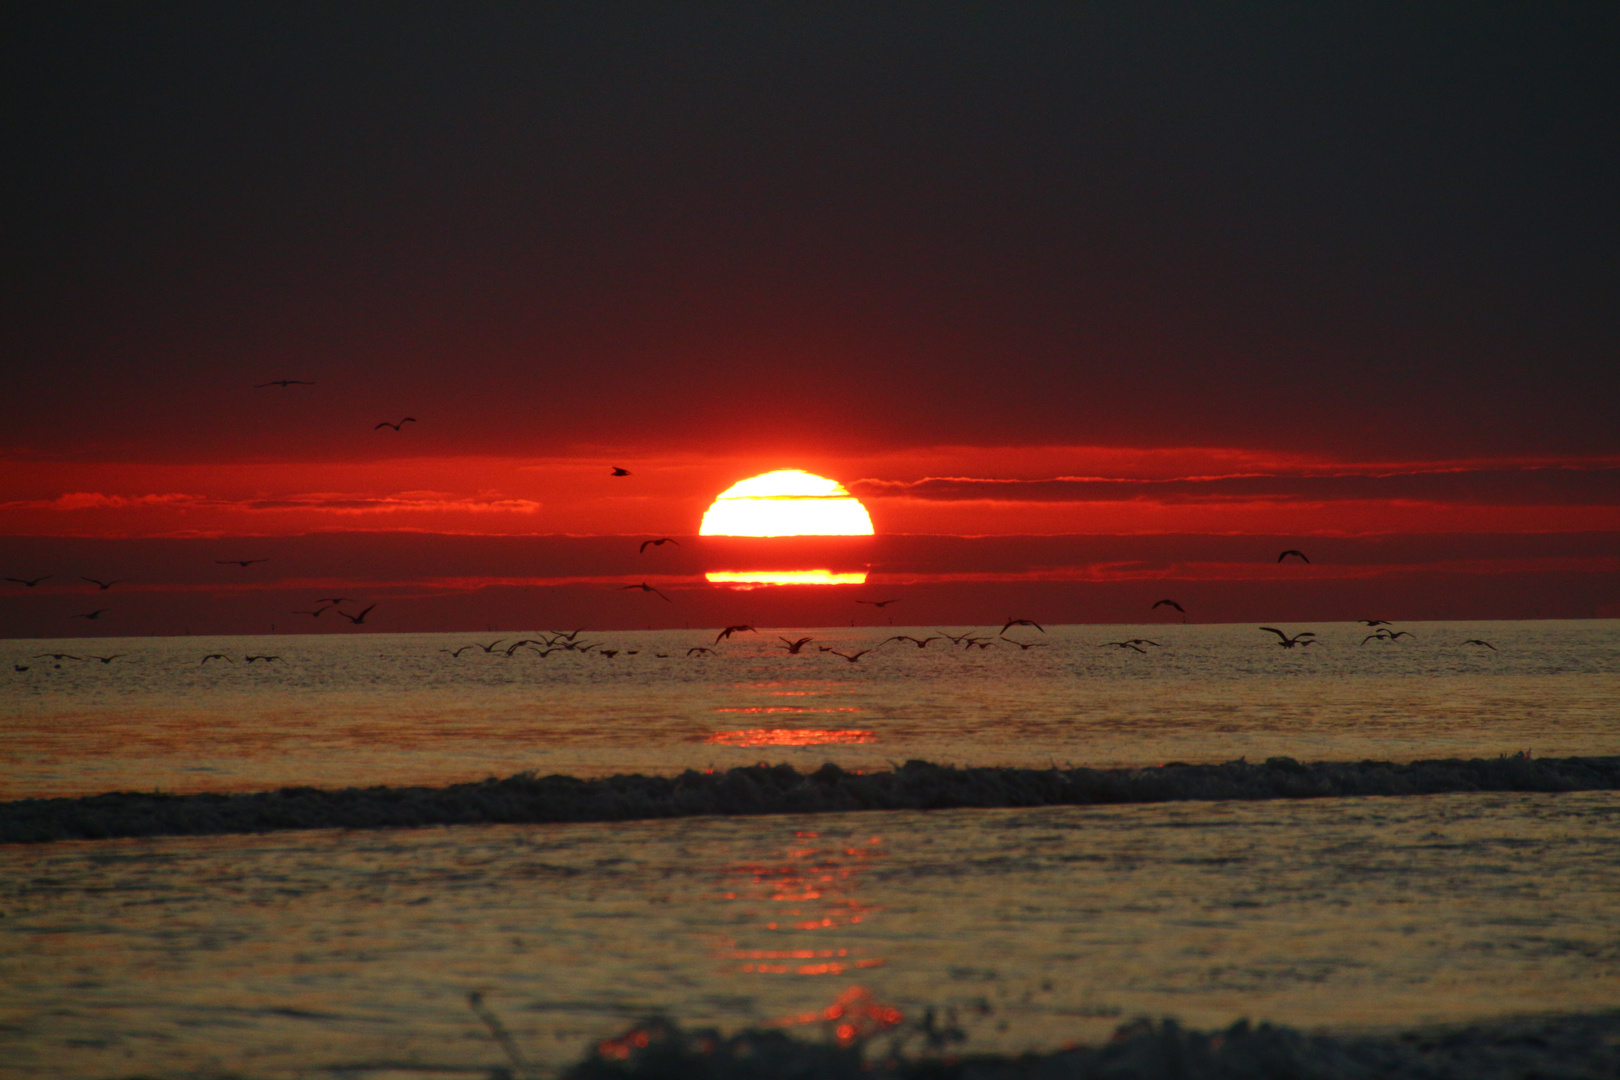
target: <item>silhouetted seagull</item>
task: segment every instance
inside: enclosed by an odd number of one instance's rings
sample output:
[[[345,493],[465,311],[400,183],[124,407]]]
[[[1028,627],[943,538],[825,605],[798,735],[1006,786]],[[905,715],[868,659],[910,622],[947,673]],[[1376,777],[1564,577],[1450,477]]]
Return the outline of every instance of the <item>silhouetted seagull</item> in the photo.
[[[414,417],[406,417],[396,423],[384,421],[375,425],[374,430],[377,430],[386,427],[390,428],[396,431],[400,431],[404,423],[411,422],[417,422]]]
[[[487,654],[492,653],[495,647],[506,639],[497,639],[486,645],[475,642],[470,645],[464,647],[468,648],[476,646]]]
[[[316,604],[329,604],[334,605],[346,602],[357,602],[357,600],[350,598],[317,598]]]
[[[1307,564],[1311,562],[1304,553],[1296,549],[1290,549],[1280,553],[1277,559],[1279,563],[1289,556],[1295,556]]]
[[[954,635],[941,631],[936,631],[944,638],[952,642],[953,645],[961,645],[970,638],[971,634]]]
[[[1129,649],[1145,655],[1145,651],[1129,641],[1119,641],[1106,643],[1096,646],[1100,648],[1114,647],[1122,649]]]
[[[330,607],[324,607],[313,610],[294,610],[290,613],[297,614],[306,614],[314,617],[318,617],[326,611],[333,609]]]
[[[1377,619],[1361,619],[1356,621],[1370,628],[1381,626],[1392,626],[1393,624],[1387,620]]]
[[[1388,641],[1394,639],[1385,631],[1376,631],[1375,633],[1368,635],[1361,640],[1361,646],[1365,646],[1369,641],[1373,640]]]
[[[1037,647],[1048,647],[1047,643],[1037,642],[1023,642],[1016,639],[1006,638],[1002,638],[1007,642],[1019,646],[1022,650],[1026,650]]]
[[[30,588],[36,587],[40,583],[54,575],[45,575],[31,580],[12,577],[7,577],[5,580],[12,582],[18,583]]]
[[[91,583],[96,584],[101,591],[106,591],[116,584],[123,583],[123,579],[109,581],[105,581],[81,576],[81,580]]]
[[[791,641],[783,637],[778,637],[784,644],[787,650],[790,655],[799,655],[804,645],[814,640],[812,637],[807,636]]]
[[[1404,636],[1411,636],[1415,637],[1415,633],[1408,631],[1391,631],[1387,634],[1392,641]]]
[[[1014,626],[1026,626],[1033,627],[1044,634],[1044,629],[1037,623],[1030,620],[1013,618],[1009,616],[1001,628],[1000,633],[1004,636],[1007,630]]]
[[[856,599],[854,603],[873,606],[880,609],[884,608],[888,605],[898,601],[898,597],[885,600],[876,600]]]
[[[893,641],[901,641],[913,643],[920,649],[926,647],[929,642],[940,639],[939,637],[931,636],[923,639],[919,639],[909,635],[897,635],[889,638],[879,643],[879,647]]]
[[[82,658],[76,655],[71,654],[53,653],[47,654],[36,654],[33,658],[44,658],[48,657],[59,662],[64,659],[81,660]]]
[[[255,388],[264,388],[273,386],[284,388],[296,385],[315,385],[314,381],[284,379],[282,380],[275,380],[262,384],[255,384]]]
[[[258,559],[236,560],[215,560],[216,564],[225,565],[236,565],[244,569],[254,564],[269,561],[267,558],[256,558]]]
[[[1150,610],[1155,609],[1161,606],[1168,606],[1185,615],[1184,609],[1177,601],[1170,599],[1162,599],[1157,601],[1151,606]]]
[[[678,541],[668,537],[648,540],[641,543],[638,553],[644,553],[648,546],[661,546],[665,544],[672,544],[676,546],[680,546]]]
[[[104,613],[110,610],[105,608],[96,610],[86,613],[82,613],[71,616],[73,618],[84,618],[88,620],[94,620]]]
[[[217,653],[207,655],[202,659],[201,664],[203,665],[212,660],[222,660],[233,663],[235,662],[228,656],[224,654]]]
[[[249,663],[261,660],[268,662],[274,662],[283,660],[279,655],[255,654],[245,656],[244,660]]]
[[[717,635],[715,642],[717,644],[722,640],[729,639],[730,636],[738,632],[757,632],[756,628],[751,625],[743,624],[738,624],[725,627]]]
[[[861,650],[851,654],[847,654],[831,649],[824,650],[849,662],[853,663],[872,650]]]
[[[476,646],[473,645],[465,645],[454,650],[448,649],[440,649],[450,654],[454,658],[458,658],[461,653]]]
[[[631,475],[630,471],[621,467],[613,467],[610,475],[614,477],[622,477]]]
[[[350,620],[351,624],[358,625],[364,623],[366,616],[378,605],[374,604],[364,609],[357,615],[351,615],[339,609],[337,613]]]
[[[1291,637],[1279,629],[1268,627],[1258,627],[1262,630],[1279,636],[1279,646],[1283,648],[1293,648],[1297,645],[1309,645],[1314,643],[1303,639],[1315,637],[1314,632],[1302,632]]]
[[[1462,643],[1472,645],[1483,646],[1489,648],[1493,651],[1498,651],[1495,646],[1489,642],[1482,639],[1467,639]]]
[[[696,646],[688,649],[686,655],[689,657],[694,654],[714,655],[714,651],[712,648],[703,646]]]
[[[639,590],[648,593],[656,594],[667,602],[673,602],[670,598],[659,590],[644,582],[639,584],[631,585],[620,587],[619,591]]]
[[[110,656],[87,655],[85,659],[90,660],[100,660],[104,665],[129,654],[114,654]]]
[[[576,638],[578,634],[583,632],[583,626],[571,632],[565,633],[558,631],[548,631],[554,638],[564,640],[571,642]]]
[[[620,650],[603,648],[598,650],[599,655],[612,659],[617,656]]]
[[[1138,645],[1146,644],[1158,647],[1163,647],[1160,643],[1146,639],[1137,638],[1135,639],[1129,639],[1129,644]]]

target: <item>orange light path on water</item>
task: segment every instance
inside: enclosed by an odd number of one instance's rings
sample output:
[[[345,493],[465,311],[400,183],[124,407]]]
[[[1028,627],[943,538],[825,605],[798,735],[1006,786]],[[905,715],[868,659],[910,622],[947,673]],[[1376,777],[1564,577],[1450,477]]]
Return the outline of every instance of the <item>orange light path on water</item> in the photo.
[[[864,572],[834,572],[827,569],[786,571],[710,571],[705,574],[710,583],[747,587],[766,585],[863,585],[868,575]]]
[[[742,747],[773,746],[805,746],[868,743],[876,741],[874,732],[865,730],[843,729],[752,729],[748,730],[714,732],[705,738],[706,743]]]

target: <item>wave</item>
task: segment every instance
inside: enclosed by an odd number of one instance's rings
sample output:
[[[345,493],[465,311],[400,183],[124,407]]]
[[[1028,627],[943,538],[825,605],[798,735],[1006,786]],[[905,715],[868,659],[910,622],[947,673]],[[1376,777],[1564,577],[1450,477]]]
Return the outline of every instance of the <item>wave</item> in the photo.
[[[973,767],[960,768],[913,760],[890,771],[847,771],[831,763],[804,774],[788,765],[743,767],[720,772],[687,771],[674,777],[619,775],[596,779],[528,774],[441,787],[295,788],[240,794],[111,793],[97,796],[0,802],[0,844],[76,839],[262,832],[293,829],[415,827],[435,825],[602,822],[694,816],[1127,804],[1178,801],[1421,795],[1466,792],[1560,792],[1620,789],[1620,757],[1533,758],[1523,752],[1489,759],[1302,763],[1288,757],[1198,765],[1175,762],[1158,767],[1126,769]]]

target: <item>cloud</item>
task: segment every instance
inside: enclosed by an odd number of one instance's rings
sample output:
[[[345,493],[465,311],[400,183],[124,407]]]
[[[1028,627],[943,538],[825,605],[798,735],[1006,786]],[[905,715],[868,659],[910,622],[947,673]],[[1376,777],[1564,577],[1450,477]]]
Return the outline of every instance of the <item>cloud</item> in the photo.
[[[385,495],[364,495],[345,493],[314,493],[246,499],[231,499],[180,493],[135,495],[109,495],[97,492],[69,492],[51,499],[27,500],[0,503],[0,511],[193,510],[248,514],[270,512],[308,511],[345,515],[416,513],[532,514],[539,512],[543,504],[534,500],[502,497],[492,492],[470,497],[431,491],[411,491]]]

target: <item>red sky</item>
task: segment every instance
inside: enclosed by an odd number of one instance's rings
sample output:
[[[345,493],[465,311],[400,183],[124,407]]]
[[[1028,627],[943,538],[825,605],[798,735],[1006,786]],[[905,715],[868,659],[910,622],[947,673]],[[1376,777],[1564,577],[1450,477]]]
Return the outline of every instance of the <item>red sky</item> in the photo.
[[[843,481],[869,508],[879,537],[853,558],[919,622],[982,623],[1016,612],[1053,621],[1143,619],[1153,599],[1178,594],[1196,619],[1583,616],[1620,613],[1619,189],[1620,16],[1601,9],[1487,3],[1457,12],[1362,4],[1260,13],[1099,4],[1073,11],[815,5],[713,15],[658,8],[355,5],[325,11],[62,4],[18,14],[4,45],[8,158],[0,460],[0,576],[51,579],[0,590],[0,635],[262,630],[331,588],[377,600],[377,629],[455,629],[555,621],[602,626],[844,621],[861,615],[847,589],[722,591],[701,582],[714,560],[753,557],[692,538],[707,502],[736,479],[798,467]],[[675,600],[617,591],[645,578]],[[661,534],[683,542],[637,555],[638,540]],[[1310,567],[1274,561],[1294,546],[1312,554]],[[79,576],[128,579],[101,594]],[[269,557],[246,572],[213,560]]]

